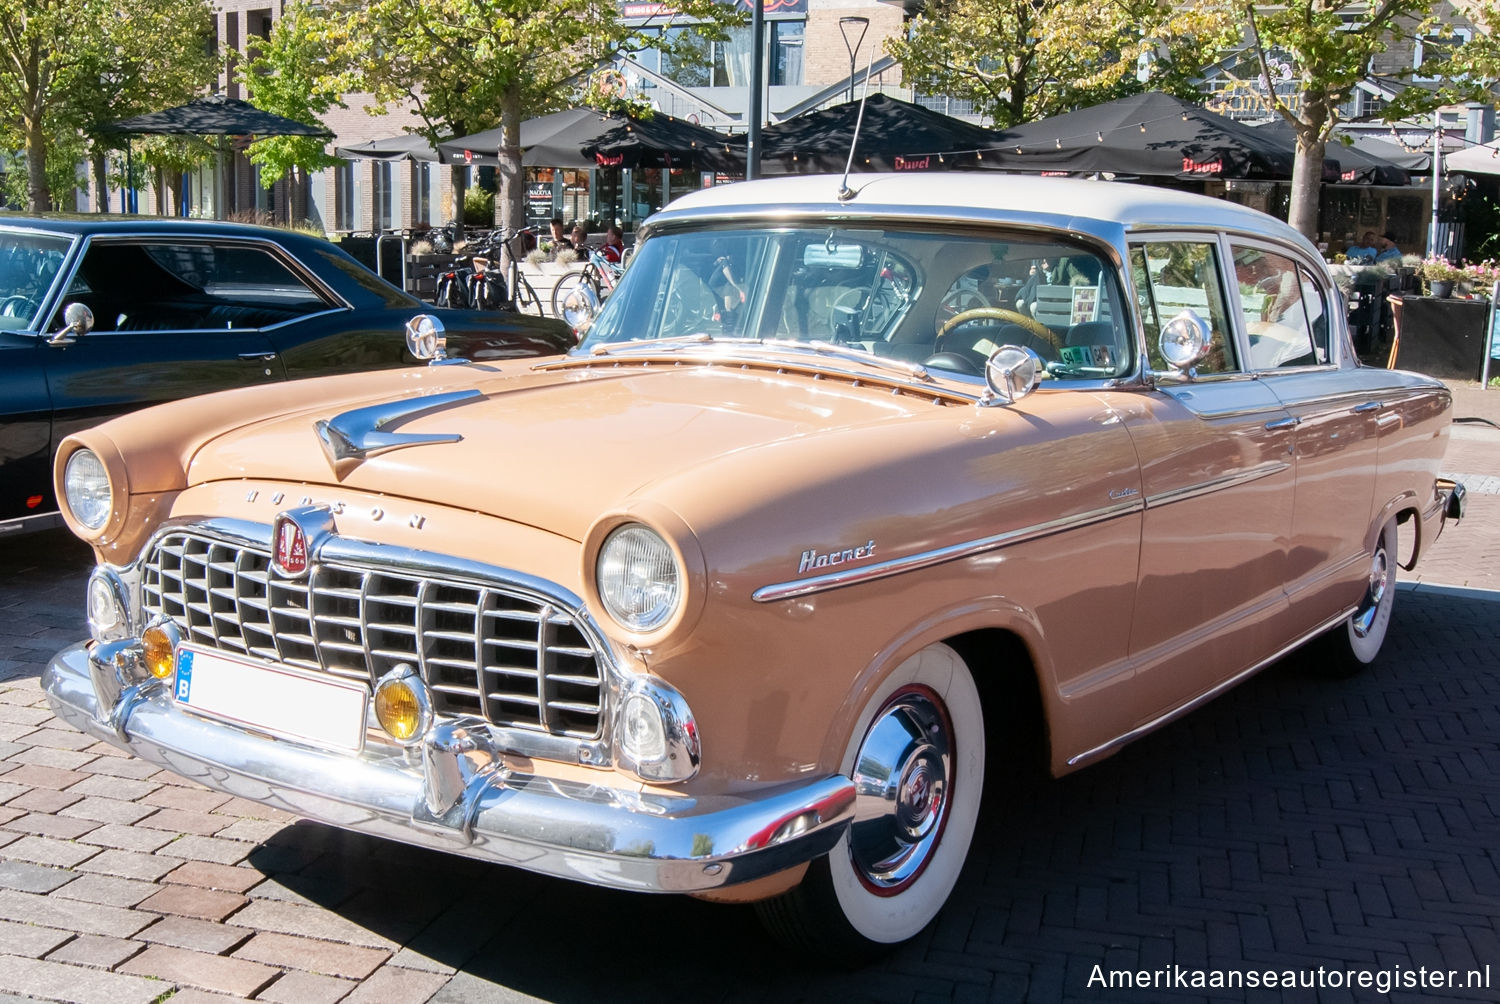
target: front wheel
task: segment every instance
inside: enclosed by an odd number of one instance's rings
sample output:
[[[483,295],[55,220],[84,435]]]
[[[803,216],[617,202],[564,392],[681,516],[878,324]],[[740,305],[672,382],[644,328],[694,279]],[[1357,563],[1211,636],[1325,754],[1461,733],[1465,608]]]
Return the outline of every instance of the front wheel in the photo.
[[[908,659],[887,678],[867,702],[843,757],[842,770],[856,786],[855,820],[830,854],[812,863],[802,884],[781,896],[756,905],[761,919],[773,936],[795,948],[833,951],[855,959],[914,937],[940,912],[956,882],[973,835],[984,784],[985,744],[984,720],[977,688],[964,661],[948,646],[936,643]]]
[[[535,289],[525,277],[518,274],[515,281],[514,297],[507,306],[514,312],[541,315],[540,299]]]

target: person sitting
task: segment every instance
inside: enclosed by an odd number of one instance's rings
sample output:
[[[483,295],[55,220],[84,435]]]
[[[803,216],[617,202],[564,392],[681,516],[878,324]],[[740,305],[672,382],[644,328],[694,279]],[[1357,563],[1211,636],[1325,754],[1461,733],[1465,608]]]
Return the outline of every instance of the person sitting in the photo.
[[[1379,252],[1376,246],[1376,234],[1368,229],[1363,235],[1359,242],[1352,244],[1346,249],[1345,256],[1346,262],[1350,264],[1370,264],[1374,263]]]
[[[573,244],[566,234],[562,216],[554,216],[550,222],[550,235],[548,239],[552,253],[556,255],[557,251],[573,249]]]
[[[618,225],[612,225],[607,229],[601,252],[605,259],[613,263],[619,263],[623,258],[625,248],[622,231]]]
[[[1377,238],[1377,253],[1373,261],[1380,263],[1390,262],[1398,263],[1402,256],[1402,252],[1396,243],[1395,232],[1387,230]]]
[[[582,254],[588,246],[588,223],[583,220],[577,220],[573,225],[570,238],[572,248]]]

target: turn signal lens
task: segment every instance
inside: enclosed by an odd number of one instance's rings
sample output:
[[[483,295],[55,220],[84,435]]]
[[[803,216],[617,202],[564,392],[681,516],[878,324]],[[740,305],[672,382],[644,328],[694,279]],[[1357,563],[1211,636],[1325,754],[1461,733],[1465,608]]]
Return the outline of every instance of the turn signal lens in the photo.
[[[377,718],[382,728],[399,741],[407,741],[415,735],[420,721],[419,707],[415,694],[404,682],[396,682],[383,687],[376,695],[375,709]]]
[[[167,679],[175,673],[175,640],[170,632],[160,626],[154,626],[147,629],[142,636],[142,654],[145,665],[150,674],[159,679]]]
[[[374,708],[377,721],[383,730],[398,742],[409,745],[421,739],[432,722],[431,702],[419,674],[411,666],[400,664],[377,683],[374,693]]]

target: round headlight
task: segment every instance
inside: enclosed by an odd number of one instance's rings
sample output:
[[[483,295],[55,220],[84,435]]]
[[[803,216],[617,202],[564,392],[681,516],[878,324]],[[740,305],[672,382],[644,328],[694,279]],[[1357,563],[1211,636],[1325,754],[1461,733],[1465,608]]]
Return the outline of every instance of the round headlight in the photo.
[[[103,463],[98,456],[88,449],[79,449],[70,456],[65,466],[64,487],[67,505],[74,518],[89,530],[99,530],[107,523],[111,512],[111,486]]]
[[[629,524],[613,531],[601,547],[596,569],[596,583],[601,600],[610,616],[627,629],[647,633],[665,624],[677,612],[682,596],[682,577],[671,548],[656,532],[640,524]]]

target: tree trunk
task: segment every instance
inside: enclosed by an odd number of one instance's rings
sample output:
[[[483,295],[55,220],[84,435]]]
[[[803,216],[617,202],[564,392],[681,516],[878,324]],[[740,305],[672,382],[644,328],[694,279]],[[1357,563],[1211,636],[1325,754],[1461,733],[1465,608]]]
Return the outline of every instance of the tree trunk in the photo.
[[[1316,243],[1319,233],[1319,205],[1326,140],[1318,137],[1318,129],[1299,126],[1297,130],[1296,155],[1293,170],[1288,224]]]
[[[517,229],[525,225],[525,189],[522,153],[519,142],[519,130],[522,114],[520,85],[518,83],[506,88],[501,98],[501,122],[502,136],[497,173],[496,213],[497,221],[502,228]]]
[[[95,192],[93,211],[97,213],[104,213],[108,211],[107,157],[102,150],[96,150],[90,158]]]
[[[28,184],[28,210],[32,213],[42,213],[51,210],[51,200],[45,168],[46,162],[46,136],[39,116],[27,121],[25,131]]]
[[[467,166],[462,164],[452,164],[450,168],[450,200],[448,221],[462,227],[464,211],[465,192],[467,180]]]

